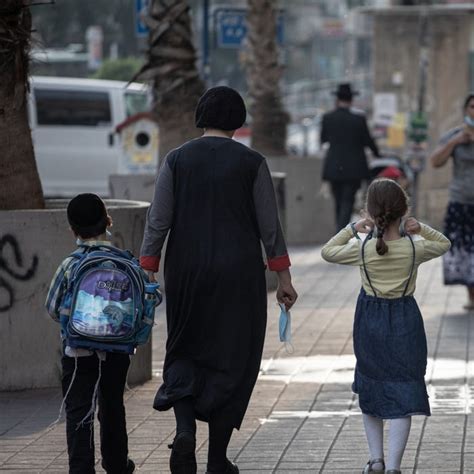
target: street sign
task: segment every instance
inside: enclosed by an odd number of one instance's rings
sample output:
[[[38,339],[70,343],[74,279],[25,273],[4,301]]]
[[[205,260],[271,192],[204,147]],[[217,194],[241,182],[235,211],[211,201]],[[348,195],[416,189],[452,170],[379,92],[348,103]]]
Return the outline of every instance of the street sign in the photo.
[[[217,35],[217,46],[221,48],[240,48],[242,45],[246,37],[248,28],[246,20],[247,12],[245,9],[217,9],[214,14],[215,28]],[[277,39],[280,44],[283,44],[284,40],[284,16],[282,11],[279,11],[277,17]]]
[[[146,37],[150,31],[143,21],[143,17],[147,15],[150,2],[150,0],[135,0],[135,33],[137,37]]]

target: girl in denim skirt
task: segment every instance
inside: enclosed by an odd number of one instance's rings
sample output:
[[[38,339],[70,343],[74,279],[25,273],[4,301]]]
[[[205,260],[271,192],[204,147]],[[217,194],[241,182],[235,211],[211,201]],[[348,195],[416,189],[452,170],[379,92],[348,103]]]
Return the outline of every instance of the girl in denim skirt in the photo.
[[[408,197],[398,184],[388,179],[378,179],[368,187],[366,210],[369,217],[347,226],[331,239],[322,249],[322,256],[327,262],[360,266],[362,285],[356,308],[353,335],[354,351],[357,360],[353,391],[358,394],[371,458],[362,473],[374,472],[395,474],[400,473],[401,462],[409,434],[412,415],[431,415],[424,378],[427,364],[427,343],[422,317],[413,295],[416,285],[417,269],[420,264],[443,254],[450,248],[450,242],[444,235],[413,218],[403,219],[408,211]],[[385,465],[383,447],[383,420],[391,419],[389,433],[387,462]],[[367,234],[363,242],[357,233]]]

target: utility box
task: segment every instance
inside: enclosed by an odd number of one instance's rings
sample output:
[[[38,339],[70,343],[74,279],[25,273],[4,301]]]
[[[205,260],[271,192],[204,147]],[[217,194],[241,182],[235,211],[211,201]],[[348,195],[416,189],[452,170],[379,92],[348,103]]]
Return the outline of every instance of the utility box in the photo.
[[[120,140],[123,152],[119,162],[118,174],[138,174],[155,173],[158,167],[159,153],[159,128],[153,114],[145,112],[136,114],[128,118],[116,127],[115,132],[120,135]]]

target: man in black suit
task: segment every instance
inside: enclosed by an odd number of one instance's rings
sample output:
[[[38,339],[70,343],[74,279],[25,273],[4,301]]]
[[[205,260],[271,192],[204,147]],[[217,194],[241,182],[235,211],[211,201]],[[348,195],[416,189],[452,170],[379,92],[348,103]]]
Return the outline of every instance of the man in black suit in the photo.
[[[346,226],[350,221],[356,193],[361,185],[361,181],[369,178],[369,173],[365,148],[369,146],[376,158],[380,156],[377,146],[369,132],[365,116],[351,111],[352,99],[358,92],[352,90],[349,83],[339,84],[337,91],[333,92],[337,98],[335,111],[324,114],[322,120],[320,140],[321,144],[329,143],[329,148],[325,157],[322,179],[330,183],[332,193],[335,200],[336,219],[338,230]]]

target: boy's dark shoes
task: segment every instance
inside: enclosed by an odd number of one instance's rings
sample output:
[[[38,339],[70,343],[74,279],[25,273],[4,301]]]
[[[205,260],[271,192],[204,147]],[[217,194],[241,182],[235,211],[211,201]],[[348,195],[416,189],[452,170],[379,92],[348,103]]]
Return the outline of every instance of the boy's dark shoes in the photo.
[[[196,444],[195,433],[188,431],[184,431],[177,434],[174,439],[173,443],[168,446],[171,450],[170,463],[170,469],[172,474],[196,474],[197,468],[195,453]]]
[[[208,469],[205,474],[238,474],[239,472],[238,466],[234,463],[230,462],[232,461],[227,460],[227,466],[222,470]]]

